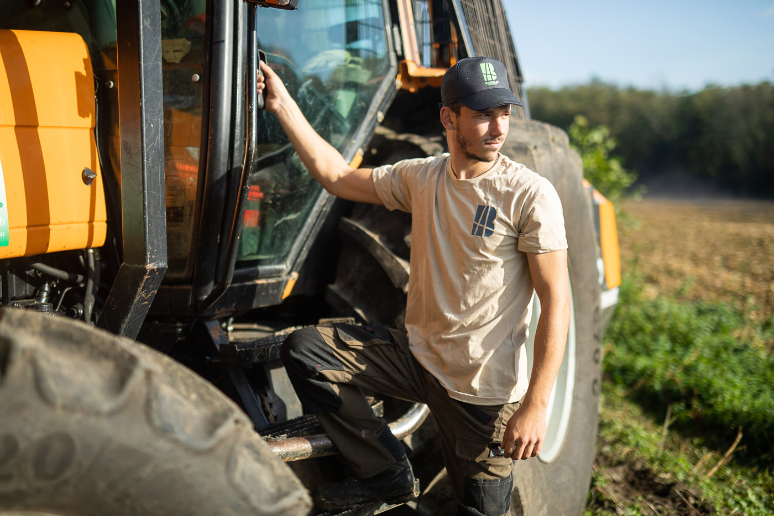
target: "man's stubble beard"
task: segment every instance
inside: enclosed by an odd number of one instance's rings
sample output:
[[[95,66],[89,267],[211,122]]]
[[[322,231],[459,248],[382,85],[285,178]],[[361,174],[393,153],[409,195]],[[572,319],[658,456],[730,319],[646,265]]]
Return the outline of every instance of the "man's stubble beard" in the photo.
[[[471,160],[475,160],[481,162],[491,163],[497,159],[498,151],[492,151],[491,156],[483,156],[475,154],[469,149],[471,145],[469,141],[461,135],[459,131],[455,131],[455,138],[458,145],[465,157]]]

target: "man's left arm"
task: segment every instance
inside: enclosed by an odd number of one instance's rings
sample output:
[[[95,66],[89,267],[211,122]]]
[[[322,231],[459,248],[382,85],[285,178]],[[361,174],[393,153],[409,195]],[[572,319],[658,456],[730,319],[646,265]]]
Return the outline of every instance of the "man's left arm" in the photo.
[[[526,459],[537,456],[541,449],[546,432],[546,412],[552,389],[563,359],[570,319],[570,296],[566,249],[541,254],[527,253],[532,282],[541,304],[541,312],[535,334],[533,366],[527,393],[522,404],[508,421],[502,446],[505,452],[505,456],[514,459]]]

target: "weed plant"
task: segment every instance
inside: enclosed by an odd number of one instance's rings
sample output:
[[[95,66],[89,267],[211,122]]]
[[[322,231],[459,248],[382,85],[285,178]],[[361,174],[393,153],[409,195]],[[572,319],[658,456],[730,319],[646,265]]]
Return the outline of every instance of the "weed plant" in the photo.
[[[743,437],[735,456],[751,464],[770,464],[774,455],[774,359],[771,349],[774,338],[774,315],[762,323],[750,320],[742,309],[725,304],[682,300],[679,296],[651,299],[645,294],[644,281],[637,273],[636,268],[625,277],[620,290],[620,300],[615,317],[606,333],[604,371],[615,383],[628,387],[643,405],[663,414],[669,404],[677,427],[691,434],[701,436],[720,449],[727,449],[742,426]]]

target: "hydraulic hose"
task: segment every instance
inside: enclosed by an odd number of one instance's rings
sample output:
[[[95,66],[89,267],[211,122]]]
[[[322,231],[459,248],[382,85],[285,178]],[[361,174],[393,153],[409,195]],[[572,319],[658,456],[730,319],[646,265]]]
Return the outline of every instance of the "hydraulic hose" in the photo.
[[[84,296],[84,309],[83,314],[84,320],[87,324],[91,324],[91,316],[93,311],[94,303],[95,276],[96,272],[94,250],[90,248],[86,250],[87,264],[87,272]]]
[[[34,263],[29,265],[33,269],[53,277],[61,280],[79,284],[84,282],[85,280],[83,275],[67,272],[45,264],[39,263]]]

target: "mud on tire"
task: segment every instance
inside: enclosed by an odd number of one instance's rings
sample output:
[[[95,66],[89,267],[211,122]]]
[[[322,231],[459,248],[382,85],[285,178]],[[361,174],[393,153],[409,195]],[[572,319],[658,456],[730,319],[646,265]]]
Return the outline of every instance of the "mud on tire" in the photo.
[[[0,510],[47,512],[72,515],[232,515],[249,514],[272,515],[307,514],[311,504],[308,494],[287,466],[277,459],[253,428],[246,415],[228,398],[187,368],[148,347],[71,320],[15,309],[0,310]]]

